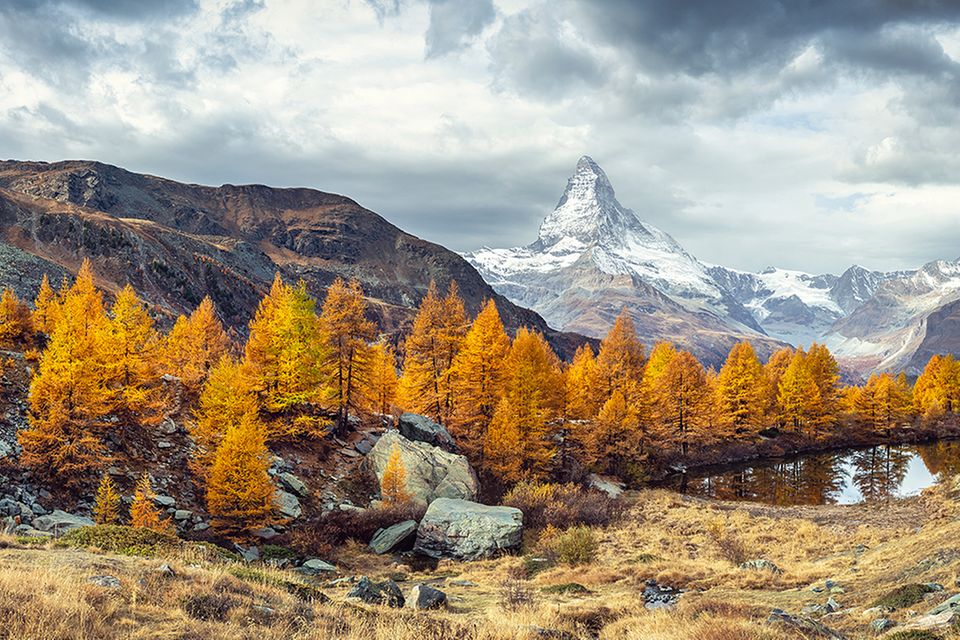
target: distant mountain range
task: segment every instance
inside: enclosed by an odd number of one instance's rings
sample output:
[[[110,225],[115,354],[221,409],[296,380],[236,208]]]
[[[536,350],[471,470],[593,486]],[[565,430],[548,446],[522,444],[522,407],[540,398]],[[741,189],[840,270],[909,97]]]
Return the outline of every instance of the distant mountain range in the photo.
[[[397,332],[409,321],[432,279],[443,289],[455,278],[470,313],[477,313],[486,299],[496,300],[507,327],[531,326],[547,334],[556,350],[569,355],[584,338],[554,332],[538,314],[513,303],[494,291],[462,257],[443,247],[412,236],[346,197],[303,188],[283,189],[254,185],[207,187],[131,172],[98,162],[68,161],[55,163],[0,161],[0,285],[14,287],[22,297],[33,298],[42,274],[47,271],[56,285],[61,276],[75,271],[84,257],[92,259],[98,284],[113,292],[129,281],[153,307],[162,321],[192,309],[206,294],[213,298],[226,322],[241,334],[278,270],[288,280],[304,279],[313,294],[322,297],[326,286],[337,276],[359,279],[367,294],[372,311],[386,332]]]
[[[748,338],[763,355],[784,344],[808,345],[814,340],[826,343],[849,369],[862,373],[890,369],[917,373],[932,353],[960,351],[960,262],[934,261],[915,271],[879,272],[854,265],[840,275],[807,273],[771,268],[754,274],[705,263],[685,251],[671,236],[642,220],[635,212],[621,205],[604,171],[590,157],[581,157],[556,208],[542,222],[537,240],[528,246],[509,249],[483,248],[463,255],[500,294],[541,314],[553,327],[601,337],[624,306],[629,310],[644,341],[668,340],[688,349],[708,364],[719,365],[734,342]]]

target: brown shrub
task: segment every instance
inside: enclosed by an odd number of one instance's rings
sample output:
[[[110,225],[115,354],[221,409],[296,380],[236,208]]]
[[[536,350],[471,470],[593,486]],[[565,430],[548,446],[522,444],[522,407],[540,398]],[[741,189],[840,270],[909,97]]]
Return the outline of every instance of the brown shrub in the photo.
[[[599,545],[593,530],[585,526],[575,526],[561,532],[550,524],[543,531],[538,544],[539,551],[548,558],[569,565],[579,565],[591,563],[596,557]]]
[[[523,580],[515,578],[509,578],[501,584],[500,591],[500,603],[501,607],[509,611],[516,611],[527,608],[532,608],[535,604],[535,594],[528,588]]]
[[[621,518],[625,509],[624,503],[601,492],[570,483],[562,484],[520,482],[504,497],[503,504],[520,509],[524,514],[524,523],[526,527],[538,529],[550,525],[563,529],[579,525],[599,526],[611,523]]]
[[[366,544],[371,539],[378,529],[391,526],[405,520],[420,520],[425,512],[425,507],[411,502],[356,511],[345,511],[337,510],[326,513],[292,532],[288,540],[289,546],[302,553],[319,556],[329,555],[333,548],[352,540]]]

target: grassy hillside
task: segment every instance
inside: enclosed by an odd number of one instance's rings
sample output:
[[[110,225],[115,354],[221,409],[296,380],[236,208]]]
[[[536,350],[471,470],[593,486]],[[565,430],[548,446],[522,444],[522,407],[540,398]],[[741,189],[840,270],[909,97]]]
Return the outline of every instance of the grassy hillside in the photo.
[[[405,557],[375,557],[359,544],[345,544],[329,558],[344,576],[394,577],[406,593],[416,583],[428,581],[449,594],[450,608],[441,612],[420,612],[354,604],[345,600],[350,583],[330,584],[334,576],[316,579],[261,565],[246,565],[217,556],[201,545],[112,548],[144,555],[110,554],[65,544],[5,538],[0,546],[0,638],[27,640],[153,638],[253,639],[266,640],[285,638],[412,639],[590,638],[652,640],[724,640],[779,639],[805,636],[765,622],[773,607],[799,614],[804,607],[837,600],[839,612],[809,615],[850,638],[873,637],[870,621],[886,616],[901,627],[957,591],[960,563],[958,506],[943,487],[924,496],[885,507],[779,507],[705,502],[658,490],[629,495],[632,505],[621,523],[595,531],[598,544],[594,561],[580,566],[542,563],[535,553],[470,563],[443,562],[425,567]],[[646,611],[641,594],[648,579],[686,590],[673,610]],[[740,568],[740,563],[761,558],[774,563],[781,572]],[[941,630],[935,635],[900,636],[908,638],[955,638],[960,632]],[[888,613],[872,610],[879,602],[897,607]],[[928,593],[927,583],[939,583],[945,590]],[[100,586],[90,580],[105,575],[120,581],[102,580]]]

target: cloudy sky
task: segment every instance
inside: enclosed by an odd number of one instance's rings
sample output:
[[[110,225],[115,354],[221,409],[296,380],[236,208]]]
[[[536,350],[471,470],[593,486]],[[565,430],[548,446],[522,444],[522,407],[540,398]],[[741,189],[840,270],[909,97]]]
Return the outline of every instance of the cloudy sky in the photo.
[[[960,7],[956,0],[794,0],[275,0],[5,0],[0,6],[0,158],[95,159],[188,182],[304,185],[348,195],[411,232],[458,250],[524,244],[534,240],[539,221],[553,208],[580,154],[589,154],[607,171],[623,203],[671,234],[702,260],[755,270],[771,264],[813,271],[841,270],[853,262],[876,268],[900,268],[960,255]]]

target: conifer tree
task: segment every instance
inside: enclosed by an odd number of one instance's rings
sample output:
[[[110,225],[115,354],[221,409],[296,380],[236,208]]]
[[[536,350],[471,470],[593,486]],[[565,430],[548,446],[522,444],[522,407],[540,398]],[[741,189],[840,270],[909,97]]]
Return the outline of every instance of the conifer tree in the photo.
[[[406,470],[404,466],[400,449],[398,445],[394,444],[384,470],[381,482],[381,497],[384,504],[389,505],[397,505],[409,501],[410,496],[407,490]]]
[[[522,418],[517,409],[507,398],[503,398],[498,404],[484,437],[483,446],[483,470],[486,477],[502,489],[523,479],[524,450],[519,425]]]
[[[18,440],[24,451],[20,461],[48,478],[57,477],[60,482],[72,486],[83,483],[88,472],[103,465],[105,458],[105,448],[101,439],[109,425],[107,418],[115,406],[115,393],[108,386],[106,345],[110,335],[110,323],[103,308],[102,295],[95,287],[90,262],[85,260],[72,286],[62,293],[62,312],[40,360],[37,372],[30,383],[30,428],[19,431]]]
[[[764,427],[765,407],[767,395],[766,382],[762,366],[749,342],[739,342],[732,348],[725,363],[719,373],[717,381],[717,399],[723,437],[731,437],[749,430]]]
[[[0,300],[0,348],[21,348],[31,345],[34,331],[31,311],[27,305],[20,301],[12,289],[4,287]]]
[[[198,407],[195,413],[196,423],[190,432],[196,446],[193,455],[193,471],[202,478],[206,478],[220,443],[225,434],[227,425],[238,424],[244,415],[258,412],[257,398],[249,386],[249,381],[242,373],[241,364],[229,356],[224,354],[211,371],[200,395]]]
[[[114,393],[115,411],[123,415],[125,423],[140,424],[149,424],[158,422],[162,400],[160,396],[158,360],[160,343],[152,319],[132,287],[128,284],[118,294],[111,309],[109,328],[109,334],[104,338],[107,382]]]
[[[405,406],[412,411],[428,416],[443,425],[448,425],[453,412],[452,365],[466,332],[467,324],[463,303],[458,294],[456,282],[451,281],[448,293],[443,299],[439,297],[435,283],[431,281],[427,294],[421,303],[410,333],[405,342],[404,371],[401,381],[401,393]]]
[[[590,420],[596,417],[602,405],[600,390],[596,384],[597,377],[596,362],[592,349],[589,344],[582,344],[577,350],[569,366],[565,372],[566,404],[566,415],[569,420]]]
[[[616,390],[603,405],[587,437],[585,451],[586,461],[590,467],[599,472],[609,472],[631,480],[638,480],[642,476],[641,465],[644,454],[643,434],[641,430],[635,413],[627,402],[622,392]]]
[[[663,396],[665,382],[661,380],[672,361],[676,359],[678,353],[671,343],[663,342],[658,342],[653,347],[644,368],[643,376],[640,387],[641,391],[640,416],[641,421],[647,423],[660,423],[661,427],[665,419],[663,414],[665,398]]]
[[[170,534],[174,533],[174,528],[169,520],[162,518],[159,510],[154,504],[155,494],[153,490],[149,476],[144,472],[136,486],[133,501],[130,508],[130,516],[131,526],[134,527],[150,529],[157,532]]]
[[[333,399],[333,391],[329,385],[330,373],[322,364],[329,362],[328,345],[320,331],[315,309],[315,302],[308,294],[303,280],[295,287],[286,286],[278,273],[269,294],[262,300],[250,325],[250,335],[245,347],[243,370],[251,389],[257,396],[261,408],[274,419],[270,421],[268,430],[271,437],[293,436],[303,434],[318,436],[325,434],[329,422],[315,414],[315,407],[328,405]]]
[[[956,413],[960,407],[960,363],[951,355],[942,356],[938,354],[931,357],[915,384],[913,397],[916,410],[923,418],[928,420],[938,418],[947,413]]]
[[[330,375],[329,385],[334,389],[337,414],[337,431],[342,434],[348,428],[348,416],[350,409],[359,409],[362,388],[367,382],[369,374],[369,343],[375,336],[375,325],[366,318],[366,304],[362,288],[355,279],[347,283],[337,277],[328,289],[319,320],[319,327],[328,344],[328,361],[323,365]]]
[[[798,431],[809,429],[815,432],[821,411],[821,402],[819,388],[809,368],[806,364],[806,355],[802,349],[798,349],[782,377],[779,385],[778,403],[784,424],[792,427]]]
[[[646,361],[644,347],[637,337],[633,321],[625,307],[616,319],[613,326],[602,341],[597,358],[597,383],[604,394],[604,398],[609,398],[618,390],[632,409],[636,413],[640,400],[640,386]]]
[[[833,422],[838,410],[839,396],[839,368],[836,361],[825,345],[813,343],[807,353],[805,360],[805,364],[818,388],[820,401],[818,422],[818,426],[822,427]]]
[[[369,362],[368,378],[366,382],[364,395],[367,409],[372,412],[384,415],[390,414],[397,398],[398,378],[396,364],[396,358],[392,345],[382,341],[371,346],[368,354]]]
[[[39,331],[47,335],[52,334],[54,329],[59,312],[59,300],[57,294],[51,287],[48,276],[45,273],[42,277],[38,293],[34,301],[33,322],[35,330]]]
[[[179,378],[189,393],[198,393],[211,370],[230,349],[230,341],[218,317],[213,301],[207,295],[189,317],[180,315],[163,344],[163,370]]]
[[[655,405],[659,431],[664,435],[668,442],[675,442],[679,447],[682,455],[687,455],[690,439],[703,435],[709,423],[712,400],[706,374],[702,366],[693,355],[685,351],[680,351],[667,364],[663,371],[654,378],[655,382],[651,390]]]
[[[109,474],[104,473],[98,488],[93,509],[94,521],[100,525],[107,525],[118,524],[120,519],[120,513],[121,499]]]
[[[480,460],[488,428],[504,390],[506,359],[510,349],[510,340],[505,331],[495,303],[490,299],[473,322],[465,337],[461,348],[454,360],[452,382],[457,400],[456,411],[451,424],[451,430],[461,448],[471,460]]]
[[[766,415],[779,421],[780,417],[778,406],[779,385],[783,375],[793,359],[795,352],[793,348],[785,347],[774,352],[763,367],[766,383],[767,396],[764,410]]]
[[[911,400],[910,389],[905,377],[894,378],[890,373],[872,374],[866,384],[858,390],[855,402],[855,409],[860,422],[877,433],[889,436],[895,428],[908,418],[911,410]]]
[[[248,411],[235,423],[228,425],[226,432],[217,448],[206,485],[207,505],[217,527],[231,531],[255,529],[264,526],[270,522],[274,508],[273,498],[275,490],[268,473],[269,465],[269,452],[266,446],[265,430],[254,411]]]

